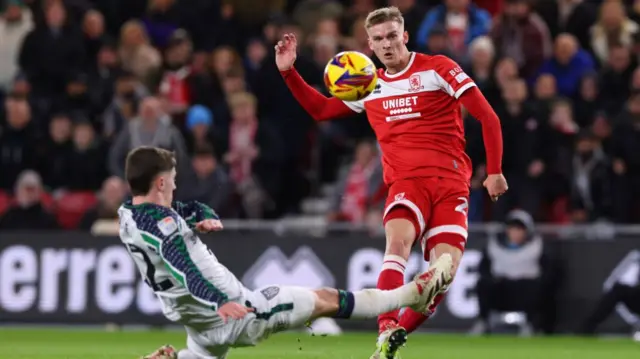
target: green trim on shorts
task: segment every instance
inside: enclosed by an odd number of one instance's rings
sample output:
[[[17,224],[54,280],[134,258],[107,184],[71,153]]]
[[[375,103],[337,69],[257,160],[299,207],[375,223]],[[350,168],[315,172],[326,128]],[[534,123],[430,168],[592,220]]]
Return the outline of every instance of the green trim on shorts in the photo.
[[[279,304],[275,306],[268,312],[261,312],[255,311],[256,319],[269,320],[272,316],[282,312],[291,311],[294,309],[294,303],[282,303],[284,304]],[[247,301],[245,306],[256,309],[257,308],[253,307],[249,301]]]

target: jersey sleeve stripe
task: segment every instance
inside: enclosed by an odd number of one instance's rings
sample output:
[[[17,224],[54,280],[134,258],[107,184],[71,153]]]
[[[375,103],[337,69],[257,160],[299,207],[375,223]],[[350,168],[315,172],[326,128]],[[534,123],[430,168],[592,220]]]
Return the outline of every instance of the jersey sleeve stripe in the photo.
[[[472,87],[476,86],[477,85],[473,82],[469,82],[461,87],[455,92],[454,97],[457,99],[467,90]]]
[[[162,258],[170,269],[171,273],[185,286],[193,298],[206,305],[212,306],[216,310],[221,305],[228,301],[228,296],[204,277],[201,271],[194,262],[191,257],[184,239],[182,235],[176,235],[172,239],[161,242],[160,253]]]

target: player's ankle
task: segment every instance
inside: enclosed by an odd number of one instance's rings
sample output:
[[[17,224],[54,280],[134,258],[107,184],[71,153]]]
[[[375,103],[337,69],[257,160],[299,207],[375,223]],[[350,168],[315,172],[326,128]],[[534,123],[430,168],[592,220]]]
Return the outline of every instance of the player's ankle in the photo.
[[[379,335],[390,328],[393,328],[398,326],[398,321],[394,319],[390,318],[386,318],[384,319],[380,319],[378,322]]]

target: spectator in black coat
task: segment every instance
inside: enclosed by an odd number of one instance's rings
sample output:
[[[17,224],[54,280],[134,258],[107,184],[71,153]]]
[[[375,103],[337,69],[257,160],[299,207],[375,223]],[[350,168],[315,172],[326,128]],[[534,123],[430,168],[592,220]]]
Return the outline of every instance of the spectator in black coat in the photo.
[[[571,190],[571,205],[573,222],[592,222],[598,220],[611,218],[612,210],[612,190],[611,163],[602,149],[601,142],[589,131],[584,131],[577,139],[573,160]]]
[[[35,171],[30,170],[26,170],[20,174],[15,186],[16,204],[7,211],[0,219],[0,230],[50,230],[59,228],[54,217],[43,208],[41,201],[43,190],[41,178]]]
[[[42,176],[44,184],[51,190],[61,189],[66,187],[68,177],[70,168],[74,165],[71,161],[73,146],[71,140],[73,124],[70,118],[65,114],[58,114],[53,116],[50,122],[48,137],[39,147],[38,152],[39,171]]]
[[[227,216],[232,213],[231,202],[232,196],[234,192],[234,186],[223,166],[220,165],[212,147],[204,144],[196,148],[193,156],[191,162],[193,169],[191,176],[186,180],[184,185],[186,188],[184,196],[185,200],[195,200],[205,204],[215,209],[218,214],[222,216]]]
[[[621,222],[626,223],[636,223],[640,222],[640,186],[638,186],[640,179],[640,129],[640,90],[636,90],[630,98],[625,109],[618,120],[618,124],[614,129],[612,137],[612,149],[615,190],[614,196],[616,218]]]
[[[100,187],[108,172],[106,168],[106,161],[107,149],[101,141],[96,136],[92,124],[86,121],[76,123],[74,127],[72,140],[73,144],[70,156],[71,165],[67,174],[66,181],[66,188],[72,190],[80,190],[97,191]]]
[[[65,25],[67,15],[64,6],[58,2],[54,2],[46,8],[46,27],[36,27],[25,39],[19,57],[19,65],[26,74],[33,87],[34,94],[41,96],[49,96],[55,99],[59,94],[64,93],[66,82],[70,74],[79,71],[85,63],[85,57],[82,36],[77,28]]]
[[[494,205],[494,219],[502,220],[509,210],[516,207],[524,209],[530,213],[537,215],[540,207],[540,201],[545,169],[545,164],[542,151],[541,126],[534,113],[528,106],[527,99],[527,88],[524,80],[512,80],[506,84],[503,94],[503,104],[495,109],[501,120],[504,140],[503,170],[510,183],[510,191]]]
[[[33,144],[36,143],[37,135],[37,130],[32,122],[30,105],[25,97],[11,95],[5,100],[4,123],[0,128],[0,189],[13,190],[14,183],[18,176],[24,169],[36,166],[36,155]]]

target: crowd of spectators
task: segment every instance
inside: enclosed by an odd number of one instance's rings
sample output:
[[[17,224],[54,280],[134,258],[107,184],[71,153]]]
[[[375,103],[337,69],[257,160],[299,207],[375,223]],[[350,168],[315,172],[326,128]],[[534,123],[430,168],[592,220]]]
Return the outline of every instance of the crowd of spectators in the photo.
[[[327,219],[357,222],[379,219],[384,190],[380,180],[379,156],[365,115],[317,125],[296,103],[274,65],[273,46],[283,32],[296,32],[302,45],[296,67],[306,80],[323,92],[322,76],[325,63],[340,50],[358,50],[376,59],[368,46],[363,21],[368,13],[379,6],[396,5],[403,13],[410,36],[409,49],[431,54],[445,54],[457,60],[474,79],[501,118],[504,138],[504,172],[511,190],[495,204],[489,206],[482,188],[484,153],[480,123],[466,117],[467,150],[475,166],[470,207],[470,221],[502,220],[512,208],[522,208],[541,221],[562,223],[604,220],[630,224],[640,220],[640,30],[640,0],[387,0],[296,0],[3,0],[0,22],[0,209],[0,228],[87,228],[99,218],[115,218],[118,205],[127,195],[122,179],[124,158],[129,150],[140,145],[156,145],[175,151],[178,158],[178,199],[203,201],[228,218],[277,218],[299,212],[302,199],[320,193],[321,184],[339,182]]]

